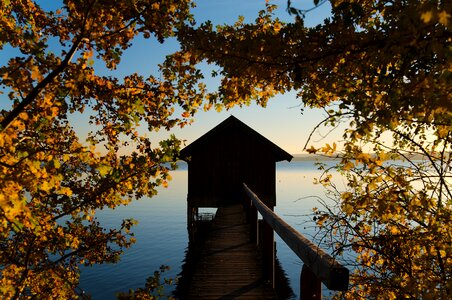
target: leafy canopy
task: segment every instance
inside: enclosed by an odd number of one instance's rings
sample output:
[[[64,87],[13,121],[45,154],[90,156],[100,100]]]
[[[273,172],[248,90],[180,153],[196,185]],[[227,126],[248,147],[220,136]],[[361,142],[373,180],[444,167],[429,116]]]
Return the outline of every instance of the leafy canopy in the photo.
[[[263,105],[275,94],[296,90],[303,105],[325,109],[326,119],[318,122],[328,126],[346,125],[343,135],[344,143],[339,154],[335,144],[320,148],[312,147],[307,151],[336,155],[342,158],[338,168],[348,180],[347,190],[338,190],[328,173],[319,181],[329,188],[336,205],[317,212],[316,219],[319,226],[328,233],[333,250],[338,254],[355,252],[353,260],[347,260],[354,268],[351,290],[341,296],[348,299],[365,298],[399,299],[403,298],[450,299],[452,292],[452,188],[451,184],[452,122],[452,6],[451,2],[435,0],[417,1],[331,0],[332,16],[314,28],[304,27],[303,14],[310,13],[296,8],[297,1],[289,1],[289,12],[296,15],[292,23],[285,24],[273,16],[274,5],[269,5],[251,25],[239,19],[236,24],[213,27],[209,21],[195,28],[187,26],[181,29],[179,37],[183,46],[181,53],[189,53],[194,59],[218,65],[222,69],[213,75],[221,76],[221,84],[217,92],[211,94],[210,102],[219,102],[227,106],[239,102],[257,101]],[[320,5],[326,1],[313,1]]]
[[[68,299],[76,298],[80,265],[90,265],[118,260],[123,248],[129,247],[134,240],[129,230],[136,221],[124,219],[120,228],[104,228],[95,217],[96,210],[126,204],[135,198],[154,195],[158,186],[165,185],[170,178],[168,172],[179,148],[180,141],[173,137],[154,146],[145,133],[185,125],[202,101],[203,86],[197,83],[198,75],[186,56],[171,57],[172,70],[161,65],[161,78],[150,76],[146,78],[134,72],[120,79],[112,75],[99,75],[94,66],[94,60],[104,63],[107,74],[119,64],[123,51],[130,47],[137,36],[157,39],[160,43],[172,36],[179,27],[191,20],[189,9],[193,5],[190,0],[180,1],[127,0],[123,1],[99,0],[65,0],[52,6],[62,5],[58,9],[44,10],[37,1],[25,0],[0,1],[0,50],[6,61],[0,68],[1,99],[3,108],[0,112],[0,297],[10,299],[38,297]],[[74,115],[85,115],[91,132],[85,142],[77,132],[79,124]],[[175,115],[175,107],[182,107],[182,115]],[[176,68],[182,76],[174,82]]]

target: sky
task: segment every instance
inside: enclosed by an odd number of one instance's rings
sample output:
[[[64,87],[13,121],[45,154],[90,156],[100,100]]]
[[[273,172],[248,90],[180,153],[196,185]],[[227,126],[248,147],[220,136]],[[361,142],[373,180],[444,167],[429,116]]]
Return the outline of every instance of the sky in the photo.
[[[319,122],[323,119],[324,113],[319,110],[304,109],[303,115],[301,109],[301,100],[296,98],[295,92],[282,95],[278,95],[269,101],[267,107],[263,108],[253,104],[248,107],[236,107],[227,111],[217,112],[213,110],[206,112],[201,111],[196,114],[194,123],[181,129],[175,128],[168,132],[162,131],[150,134],[151,140],[156,142],[165,138],[170,134],[174,134],[188,145],[231,115],[233,115],[252,128],[291,154],[297,154],[301,153],[310,133]],[[162,44],[150,39],[144,39],[139,37],[134,42],[131,48],[125,51],[117,69],[112,72],[108,71],[105,75],[111,75],[120,77],[136,72],[145,76],[150,74],[158,75],[158,64],[163,62],[165,56],[177,50],[178,46],[176,39],[171,39]],[[245,22],[253,22],[259,11],[265,9],[266,0],[197,0],[197,6],[192,11],[197,24],[210,20],[215,24],[233,24],[240,15],[245,17]],[[306,26],[313,26],[320,23],[330,15],[329,1],[306,14],[305,21]],[[275,15],[286,22],[292,22],[294,18],[286,12],[287,0],[273,0],[269,3],[279,5]],[[86,117],[76,115],[72,117],[77,126],[76,130],[84,135],[90,130]],[[340,139],[338,135],[322,139],[320,134],[325,134],[329,131],[325,128],[311,140],[317,145],[321,145],[332,140]],[[314,7],[313,0],[293,0],[292,2],[295,7],[302,9],[308,9]],[[8,58],[14,55],[14,50],[6,47],[0,52],[0,65],[4,64]],[[53,9],[57,2],[47,0],[36,1],[46,9]],[[8,107],[6,94],[0,94],[0,108]],[[95,64],[96,71],[107,70],[103,66]],[[214,83],[207,82],[207,88],[215,89]]]
[[[271,99],[265,108],[255,105],[240,108],[236,107],[227,111],[217,112],[213,110],[206,112],[201,111],[196,114],[194,123],[181,129],[173,129],[172,132],[179,138],[186,141],[187,145],[201,136],[231,115],[233,115],[252,128],[291,154],[297,154],[301,153],[310,133],[323,118],[324,113],[320,110],[305,109],[301,114],[301,100],[296,98],[295,93],[278,95]],[[251,22],[255,20],[259,11],[265,9],[266,0],[196,0],[197,7],[193,11],[196,22],[200,23],[209,20],[214,24],[233,24],[241,14],[245,18],[245,22]],[[141,52],[143,48],[139,47],[130,49],[131,55],[125,56],[124,61],[127,68],[138,69],[143,68],[143,57],[153,55],[151,60],[158,61],[158,55],[177,45],[156,45],[151,55]],[[330,13],[329,2],[307,14],[305,20],[306,26],[313,26],[323,21]],[[287,0],[274,0],[269,3],[279,5],[275,15],[286,22],[290,22],[295,18],[286,12]],[[314,6],[313,0],[294,0],[293,3],[296,8],[308,9]],[[321,135],[315,135],[312,141],[320,145],[324,144],[328,140],[340,138],[338,136],[321,139]],[[166,132],[159,132],[156,136],[165,136]],[[328,129],[323,129],[319,133],[326,134]]]

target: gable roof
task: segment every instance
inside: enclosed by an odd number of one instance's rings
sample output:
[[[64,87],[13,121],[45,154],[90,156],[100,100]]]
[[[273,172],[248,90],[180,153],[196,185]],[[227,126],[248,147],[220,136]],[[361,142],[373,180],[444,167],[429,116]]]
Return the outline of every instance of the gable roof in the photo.
[[[180,151],[181,158],[185,160],[189,157],[194,153],[196,153],[198,149],[202,149],[204,145],[208,144],[210,140],[214,139],[215,137],[230,133],[239,130],[245,134],[258,140],[265,148],[263,150],[272,152],[276,161],[281,161],[285,160],[289,161],[294,157],[288,153],[272,142],[247,125],[232,115],[226,119],[215,127],[187,146]]]

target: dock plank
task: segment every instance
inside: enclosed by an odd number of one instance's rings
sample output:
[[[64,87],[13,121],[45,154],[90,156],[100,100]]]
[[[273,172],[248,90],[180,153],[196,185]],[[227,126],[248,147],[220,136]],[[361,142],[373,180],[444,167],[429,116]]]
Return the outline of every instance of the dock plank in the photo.
[[[267,281],[263,280],[263,275],[261,257],[258,247],[249,241],[249,226],[245,221],[245,215],[242,205],[238,204],[219,208],[215,217],[211,230],[202,250],[199,261],[196,263],[194,273],[186,295],[183,299],[277,299],[276,294]]]

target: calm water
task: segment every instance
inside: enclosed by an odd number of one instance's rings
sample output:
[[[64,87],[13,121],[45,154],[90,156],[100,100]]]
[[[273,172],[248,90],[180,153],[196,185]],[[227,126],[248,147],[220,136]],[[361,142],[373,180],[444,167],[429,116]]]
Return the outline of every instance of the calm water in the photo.
[[[98,217],[106,226],[118,226],[123,218],[134,218],[140,222],[133,228],[137,241],[131,248],[127,249],[120,262],[116,264],[106,264],[83,269],[81,279],[81,287],[95,299],[115,299],[115,295],[121,291],[125,292],[131,288],[144,287],[145,279],[149,276],[163,264],[170,266],[171,270],[165,273],[166,277],[174,278],[180,273],[188,242],[186,221],[187,167],[184,163],[178,170],[172,173],[173,179],[167,189],[161,189],[156,197],[136,201],[126,207],[121,207],[113,211],[107,210],[99,212]],[[277,163],[277,205],[275,210],[288,223],[307,236],[314,234],[314,229],[306,222],[312,218],[306,215],[311,213],[313,207],[319,206],[316,196],[324,198],[324,191],[322,187],[313,184],[313,179],[320,174],[312,161]],[[291,283],[291,286],[298,299],[299,289],[299,277],[301,269],[301,262],[283,242],[276,236],[278,258]]]

